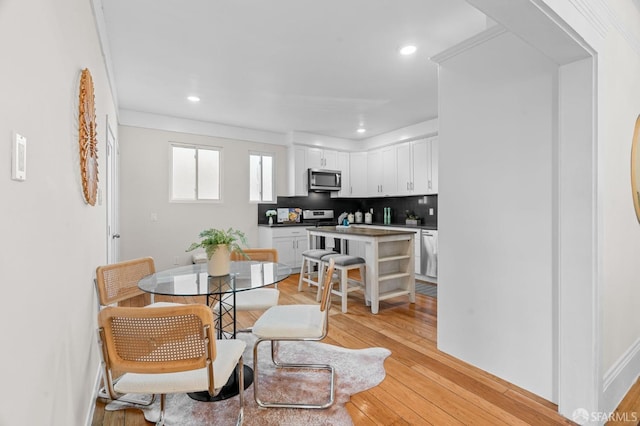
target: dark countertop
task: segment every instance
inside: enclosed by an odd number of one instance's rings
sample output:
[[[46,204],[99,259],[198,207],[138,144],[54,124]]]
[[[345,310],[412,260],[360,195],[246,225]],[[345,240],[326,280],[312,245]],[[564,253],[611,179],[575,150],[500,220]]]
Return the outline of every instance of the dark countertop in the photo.
[[[341,235],[349,235],[367,237],[383,237],[399,235],[409,235],[413,236],[415,234],[414,230],[406,229],[402,230],[396,227],[390,227],[386,229],[352,226],[348,227],[330,226],[320,226],[318,227],[308,227],[307,229],[338,236]],[[336,238],[342,238],[341,236]]]
[[[437,225],[430,224],[414,225],[407,225],[403,223],[396,223],[385,225],[382,223],[377,223],[375,222],[370,224],[360,223],[354,223],[351,225],[357,226],[361,225],[382,226],[387,226],[397,228],[418,229],[433,230],[437,230]],[[304,223],[285,223],[269,225],[270,224],[258,224],[258,226],[271,227],[300,227],[298,226],[307,227],[312,227],[315,225],[308,223]]]

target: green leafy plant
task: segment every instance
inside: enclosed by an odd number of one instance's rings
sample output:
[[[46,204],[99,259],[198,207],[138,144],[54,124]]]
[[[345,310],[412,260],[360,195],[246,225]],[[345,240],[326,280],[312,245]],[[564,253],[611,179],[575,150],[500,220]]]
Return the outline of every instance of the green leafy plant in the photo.
[[[205,249],[208,259],[210,259],[220,245],[226,245],[231,253],[235,251],[244,254],[241,245],[247,246],[246,236],[243,232],[230,228],[226,230],[212,228],[202,231],[199,235],[202,241],[192,243],[186,251],[188,252],[201,247]]]
[[[413,220],[417,220],[421,218],[412,211],[408,210],[405,211],[406,219]]]

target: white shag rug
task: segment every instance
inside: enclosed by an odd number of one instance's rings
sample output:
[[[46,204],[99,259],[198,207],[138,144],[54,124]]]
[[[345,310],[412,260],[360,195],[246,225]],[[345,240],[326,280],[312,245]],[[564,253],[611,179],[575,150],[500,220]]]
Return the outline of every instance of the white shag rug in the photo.
[[[258,407],[254,399],[253,384],[245,390],[244,425],[353,425],[352,420],[344,405],[350,399],[350,395],[369,389],[381,383],[385,376],[384,361],[391,353],[388,349],[378,347],[354,350],[317,342],[281,342],[278,351],[279,360],[283,362],[325,363],[333,365],[336,371],[335,385],[336,389],[335,405],[325,410],[309,409],[266,409]],[[270,359],[270,344],[266,342],[260,345],[260,391],[262,400],[280,400],[320,402],[328,396],[329,373],[323,370],[303,371],[284,371],[274,369]],[[234,425],[238,414],[238,396],[223,401],[211,402],[203,402],[195,401],[185,394],[167,395],[166,414],[166,424],[183,426],[208,425]],[[245,366],[253,366],[253,345],[256,336],[246,333],[240,333],[239,337],[247,342],[247,347],[244,353]],[[159,417],[159,400],[143,410],[146,419],[154,423]],[[108,404],[106,410],[115,410],[131,406],[115,401]]]

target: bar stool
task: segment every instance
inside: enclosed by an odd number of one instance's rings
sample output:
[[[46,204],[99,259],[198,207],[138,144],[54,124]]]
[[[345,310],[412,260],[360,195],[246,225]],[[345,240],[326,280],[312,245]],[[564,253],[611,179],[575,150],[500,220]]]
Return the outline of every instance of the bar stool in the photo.
[[[329,259],[333,258],[335,263],[334,271],[339,274],[339,289],[333,289],[332,293],[341,297],[342,310],[343,314],[347,312],[347,301],[348,293],[359,290],[364,290],[365,286],[365,260],[361,257],[332,253],[322,257],[322,263],[320,267],[319,275],[323,274],[325,269],[328,267]],[[355,269],[360,269],[360,280],[353,279],[348,277],[348,272]],[[317,296],[317,301],[320,301],[321,289],[319,285]]]
[[[300,271],[300,276],[299,280],[298,291],[302,291],[303,282],[305,282],[309,285],[313,285],[321,289],[322,275],[322,257],[328,255],[336,253],[330,250],[318,249],[310,249],[302,252],[302,263]],[[314,278],[314,267],[318,266],[318,271]],[[317,293],[320,294],[320,290]]]

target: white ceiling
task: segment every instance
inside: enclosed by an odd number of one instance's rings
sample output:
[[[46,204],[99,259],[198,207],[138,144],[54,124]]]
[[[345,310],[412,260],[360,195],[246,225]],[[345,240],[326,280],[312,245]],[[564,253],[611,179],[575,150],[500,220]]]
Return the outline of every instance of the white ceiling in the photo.
[[[247,128],[287,133],[294,131],[351,139],[367,138],[437,117],[437,66],[428,58],[486,29],[486,17],[463,0],[102,0],[105,26],[119,108]],[[415,44],[419,50],[411,57],[400,56],[397,49],[404,44]],[[185,99],[189,95],[198,95],[202,101],[195,104]],[[363,135],[355,132],[360,124],[368,130]]]

